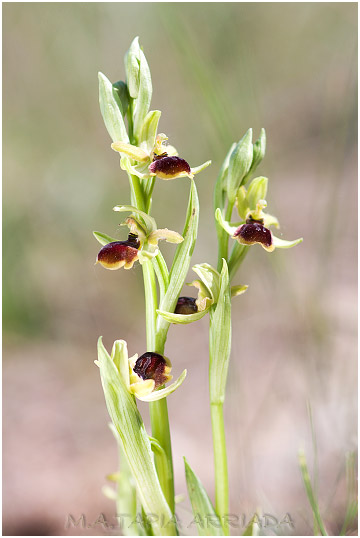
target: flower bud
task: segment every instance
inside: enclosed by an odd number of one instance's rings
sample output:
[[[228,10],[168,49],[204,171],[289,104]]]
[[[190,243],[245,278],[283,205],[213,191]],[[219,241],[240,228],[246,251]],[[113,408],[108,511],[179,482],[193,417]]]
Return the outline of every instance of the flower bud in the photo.
[[[96,262],[101,264],[104,267],[111,270],[115,270],[124,266],[125,269],[130,269],[138,258],[138,250],[140,246],[140,242],[135,234],[130,233],[127,241],[117,241],[108,243],[102,248],[98,254]]]
[[[264,226],[263,221],[250,219],[246,219],[246,223],[242,225],[235,231],[234,236],[240,244],[247,245],[252,245],[258,243],[266,250],[270,252],[274,250],[274,248],[271,231]]]
[[[196,299],[191,297],[179,297],[174,313],[177,314],[187,315],[197,313],[198,311],[198,307],[196,303]]]
[[[169,375],[171,368],[170,361],[158,353],[152,352],[147,352],[137,359],[133,368],[133,372],[139,376],[143,380],[151,380],[155,381],[154,390],[166,383],[173,377]]]
[[[193,177],[189,164],[183,159],[179,157],[175,156],[165,156],[160,158],[157,158],[150,164],[149,169],[151,175],[155,175],[160,178],[166,180],[173,179],[177,177],[187,176],[191,178]]]

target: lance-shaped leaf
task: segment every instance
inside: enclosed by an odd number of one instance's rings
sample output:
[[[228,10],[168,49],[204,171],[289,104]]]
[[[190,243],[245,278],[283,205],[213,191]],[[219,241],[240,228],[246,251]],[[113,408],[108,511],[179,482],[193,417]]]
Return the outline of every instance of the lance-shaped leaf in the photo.
[[[100,232],[94,231],[93,234],[100,244],[104,246],[108,244],[109,243],[118,241],[118,239],[113,238],[110,236],[106,234]]]
[[[252,129],[249,129],[236,146],[230,157],[227,179],[227,190],[229,201],[234,204],[237,192],[243,180],[246,176],[250,169],[253,158]]]
[[[159,305],[159,310],[163,312],[173,312],[186,277],[190,264],[191,258],[195,245],[197,234],[199,215],[199,202],[195,182],[191,179],[191,187],[188,206],[186,220],[182,236],[185,240],[177,246],[175,253],[174,258],[169,277],[169,284],[165,294]],[[166,333],[169,327],[169,322],[159,315],[157,322],[157,328],[158,332]]]
[[[160,519],[152,522],[153,530],[157,536],[175,535],[176,531],[171,512],[163,494],[153,462],[150,442],[140,414],[136,406],[134,398],[127,389],[113,361],[103,345],[101,337],[98,343],[98,359],[97,364],[100,369],[101,379],[108,411],[121,441],[122,449],[135,481],[139,497],[146,514],[157,514]],[[165,524],[161,525],[161,518],[164,518]]]
[[[209,348],[210,364],[209,368],[210,386],[210,400],[212,404],[224,403],[227,376],[231,347],[231,292],[229,282],[228,266],[223,258],[223,265],[221,273],[221,279],[220,290],[216,307],[210,313],[210,327]]]
[[[108,132],[113,142],[120,141],[127,143],[130,141],[129,140],[122,114],[122,107],[120,99],[112,84],[105,75],[100,72],[98,73],[99,80],[99,100],[101,113]]]
[[[224,536],[220,521],[208,496],[201,482],[192,469],[184,457],[186,482],[194,516],[197,526],[199,536]]]

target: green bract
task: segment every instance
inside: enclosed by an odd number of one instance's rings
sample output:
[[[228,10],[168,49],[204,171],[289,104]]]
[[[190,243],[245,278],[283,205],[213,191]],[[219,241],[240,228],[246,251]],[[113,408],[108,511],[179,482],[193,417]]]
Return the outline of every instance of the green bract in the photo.
[[[98,343],[98,359],[97,363],[100,369],[101,379],[108,411],[119,437],[123,451],[137,486],[137,491],[146,514],[155,514],[164,518],[165,527],[155,520],[152,524],[153,530],[157,535],[164,536],[173,534],[175,530],[171,512],[161,489],[152,458],[151,445],[140,414],[136,406],[134,398],[128,390],[114,362],[104,347],[100,337]]]
[[[252,129],[249,129],[241,140],[237,144],[230,157],[227,181],[227,193],[230,204],[234,204],[237,192],[243,180],[249,172],[252,163],[253,157]]]
[[[121,141],[127,143],[129,140],[124,123],[122,107],[118,94],[113,88],[113,86],[106,76],[99,71],[98,78],[99,76],[99,100],[101,113],[106,127],[110,136],[113,141]]]

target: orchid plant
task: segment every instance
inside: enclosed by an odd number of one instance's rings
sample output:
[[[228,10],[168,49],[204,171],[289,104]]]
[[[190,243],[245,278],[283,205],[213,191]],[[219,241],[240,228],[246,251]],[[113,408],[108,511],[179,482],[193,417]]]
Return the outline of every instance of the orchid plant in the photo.
[[[95,261],[107,270],[131,269],[137,261],[142,267],[146,305],[146,350],[140,357],[136,354],[129,358],[127,344],[123,339],[116,340],[110,353],[99,337],[97,365],[99,369],[107,407],[112,421],[111,428],[117,441],[120,455],[120,471],[109,476],[116,484],[116,489],[106,488],[106,494],[115,500],[118,512],[132,515],[132,524],[122,529],[123,534],[144,535],[178,535],[177,527],[171,442],[166,398],[179,388],[186,378],[186,370],[171,385],[171,360],[164,354],[168,330],[171,324],[184,324],[195,322],[209,313],[209,367],[210,399],[215,465],[215,506],[211,501],[199,479],[185,459],[185,469],[188,491],[194,515],[211,516],[214,524],[206,528],[198,524],[199,535],[229,535],[227,516],[229,512],[228,478],[223,408],[231,349],[231,300],[247,291],[247,285],[232,285],[232,281],[251,246],[258,244],[270,253],[276,248],[287,248],[297,245],[302,240],[288,241],[275,237],[270,227],[280,227],[277,218],[265,212],[268,179],[264,177],[251,178],[266,152],[265,130],[253,144],[251,128],[238,143],[231,146],[219,173],[214,192],[214,213],[218,242],[218,264],[216,269],[207,263],[197,264],[192,268],[197,277],[190,285],[197,289],[197,297],[180,296],[185,283],[197,237],[199,216],[199,203],[194,176],[210,165],[211,161],[192,168],[167,141],[166,135],[157,131],[161,112],[150,110],[152,87],[150,69],[136,37],[125,56],[126,81],[112,83],[99,72],[100,109],[108,132],[112,140],[111,148],[120,155],[120,168],[127,173],[130,187],[130,204],[116,205],[114,211],[128,213],[122,225],[128,228],[127,238],[121,241],[99,232],[93,234],[102,246]],[[157,178],[161,180],[183,179],[189,182],[189,197],[184,227],[181,233],[157,227],[155,219],[150,215],[153,190]],[[136,403],[136,398],[149,403],[152,433],[148,434]],[[160,239],[176,245],[170,269],[161,252]],[[231,223],[235,207],[238,214],[237,222]],[[229,253],[229,240],[233,246]]]

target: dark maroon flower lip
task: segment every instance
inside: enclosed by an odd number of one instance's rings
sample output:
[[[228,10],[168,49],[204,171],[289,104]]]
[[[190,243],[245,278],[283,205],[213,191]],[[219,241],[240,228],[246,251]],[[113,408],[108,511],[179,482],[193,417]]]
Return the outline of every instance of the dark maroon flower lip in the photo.
[[[198,307],[196,303],[196,299],[192,297],[179,297],[174,313],[177,314],[188,315],[193,314],[198,312]]]
[[[235,231],[234,236],[241,244],[248,245],[252,245],[258,243],[262,245],[266,250],[270,251],[274,250],[271,231],[264,226],[261,221],[257,221],[252,219],[247,219],[246,223],[242,225]]]
[[[118,241],[109,243],[102,248],[98,254],[96,263],[100,263],[103,267],[113,270],[123,267],[126,269],[130,269],[138,258],[138,250],[140,243],[135,234],[129,234],[129,237],[127,241]]]
[[[166,156],[162,157],[157,158],[150,164],[149,169],[150,173],[159,177],[163,179],[173,179],[182,175],[187,175],[190,177],[192,177],[191,169],[189,164],[183,159],[179,157],[175,156]]]
[[[146,352],[136,360],[135,366],[133,368],[134,373],[136,373],[141,379],[146,380],[150,379],[154,380],[155,384],[154,389],[155,389],[165,384],[170,378],[169,373],[171,369],[168,362],[162,355],[155,352]]]

